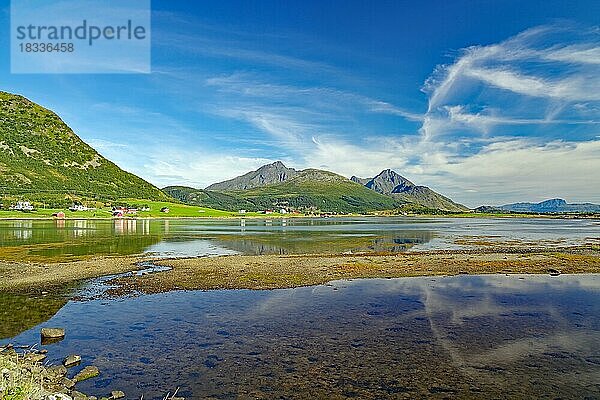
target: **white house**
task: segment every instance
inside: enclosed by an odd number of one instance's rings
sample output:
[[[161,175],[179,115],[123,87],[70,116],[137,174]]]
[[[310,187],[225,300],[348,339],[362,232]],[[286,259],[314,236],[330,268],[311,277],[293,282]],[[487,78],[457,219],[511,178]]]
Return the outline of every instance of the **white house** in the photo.
[[[83,205],[84,204],[79,204],[73,203],[69,210],[73,212],[80,211],[94,210],[94,208],[89,208]]]
[[[34,209],[34,207],[27,201],[19,201],[15,206],[11,207],[13,210],[20,211],[33,211]]]

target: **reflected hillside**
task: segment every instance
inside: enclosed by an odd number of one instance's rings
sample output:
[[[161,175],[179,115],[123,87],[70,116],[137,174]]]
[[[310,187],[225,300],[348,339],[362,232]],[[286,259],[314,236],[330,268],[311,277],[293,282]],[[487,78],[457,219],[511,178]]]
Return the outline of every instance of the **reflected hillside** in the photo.
[[[0,221],[0,259],[18,261],[38,261],[42,262],[65,261],[83,258],[90,255],[98,256],[107,255],[126,255],[142,253],[147,247],[159,242],[162,238],[164,229],[160,224],[153,224],[148,220],[120,220],[104,221],[82,220],[57,220],[53,221]]]
[[[59,297],[37,296],[0,293],[0,339],[10,338],[52,318],[68,301],[66,298]]]
[[[433,239],[434,233],[429,231],[406,230],[408,231],[396,231],[381,233],[377,232],[369,233],[351,231],[347,233],[296,231],[291,231],[278,234],[269,234],[253,233],[233,235],[220,235],[215,238],[215,242],[222,246],[240,253],[256,255],[269,254],[319,254],[324,253],[337,254],[347,252],[388,252],[397,253],[405,251],[415,245],[426,243]]]

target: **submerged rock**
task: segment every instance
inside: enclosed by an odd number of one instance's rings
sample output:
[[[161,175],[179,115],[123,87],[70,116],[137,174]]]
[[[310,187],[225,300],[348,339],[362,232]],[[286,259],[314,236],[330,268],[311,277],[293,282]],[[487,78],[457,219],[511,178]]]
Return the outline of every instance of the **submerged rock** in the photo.
[[[63,365],[68,368],[71,367],[78,365],[81,361],[81,356],[77,355],[68,355],[63,361]]]
[[[73,379],[76,383],[79,382],[92,378],[96,377],[100,375],[100,372],[98,368],[94,366],[87,366],[77,374],[75,376]]]

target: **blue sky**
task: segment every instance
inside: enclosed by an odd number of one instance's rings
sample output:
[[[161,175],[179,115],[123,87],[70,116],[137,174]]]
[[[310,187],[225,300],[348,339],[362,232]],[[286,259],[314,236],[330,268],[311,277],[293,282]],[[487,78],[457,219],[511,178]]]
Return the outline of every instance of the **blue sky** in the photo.
[[[9,42],[9,3],[1,2],[0,47],[0,89],[23,95],[57,112],[79,136],[117,164],[159,186],[182,184],[200,187],[247,172],[276,159],[296,168],[323,168],[345,175],[372,176],[389,167],[417,183],[426,185],[470,206],[562,197],[570,201],[600,201],[600,4],[596,1],[288,1],[152,1],[152,74],[45,74],[10,75]]]

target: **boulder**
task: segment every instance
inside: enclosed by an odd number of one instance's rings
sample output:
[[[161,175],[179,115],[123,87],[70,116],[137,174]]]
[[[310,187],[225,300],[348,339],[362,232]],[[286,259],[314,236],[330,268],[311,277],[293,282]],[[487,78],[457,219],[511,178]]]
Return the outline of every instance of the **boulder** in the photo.
[[[99,369],[97,367],[93,366],[86,366],[85,368],[78,373],[77,373],[73,379],[75,382],[79,382],[92,378],[96,377],[101,374],[100,373]]]
[[[111,398],[117,400],[115,399],[120,399],[125,397],[125,396],[124,392],[117,390],[111,392]]]
[[[63,361],[63,366],[64,366],[68,368],[78,365],[81,361],[81,357],[78,355],[68,355]]]
[[[62,381],[62,385],[67,388],[70,389],[71,389],[75,386],[76,382],[75,381],[70,379],[66,377],[63,377]]]
[[[41,345],[47,345],[62,341],[65,336],[65,330],[62,328],[42,328],[40,332],[41,338]]]
[[[65,366],[61,365],[54,365],[47,368],[48,377],[52,380],[54,380],[59,377],[63,377],[67,375],[67,370]]]
[[[27,361],[36,362],[40,362],[44,360],[47,356],[46,354],[32,353],[28,353],[25,357],[25,358]]]
[[[42,328],[41,331],[41,336],[42,340],[47,339],[61,339],[65,337],[65,330],[62,328]]]

